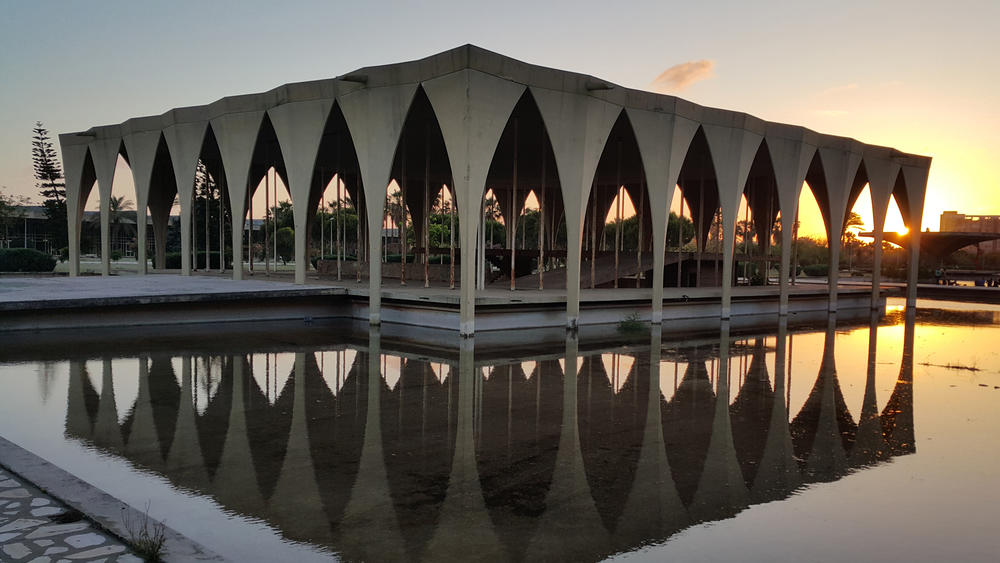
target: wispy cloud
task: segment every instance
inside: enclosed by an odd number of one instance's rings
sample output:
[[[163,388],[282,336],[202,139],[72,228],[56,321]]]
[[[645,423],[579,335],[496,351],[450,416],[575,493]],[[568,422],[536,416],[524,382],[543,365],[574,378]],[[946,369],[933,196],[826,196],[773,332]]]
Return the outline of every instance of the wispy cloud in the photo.
[[[667,69],[652,81],[651,86],[654,90],[661,92],[678,92],[699,81],[712,77],[715,63],[711,60],[691,61],[675,65]]]

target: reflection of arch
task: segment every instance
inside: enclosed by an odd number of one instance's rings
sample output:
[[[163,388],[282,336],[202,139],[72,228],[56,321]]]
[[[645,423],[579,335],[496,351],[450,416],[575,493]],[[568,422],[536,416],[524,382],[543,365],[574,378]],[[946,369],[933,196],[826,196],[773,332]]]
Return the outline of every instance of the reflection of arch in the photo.
[[[803,469],[813,480],[827,481],[834,480],[847,470],[847,454],[853,444],[857,429],[840,389],[835,363],[836,315],[831,315],[828,321],[819,374],[803,406],[790,424],[797,457],[806,461]]]
[[[749,504],[749,495],[736,453],[729,410],[729,338],[730,330],[729,323],[724,321],[721,328],[719,355],[719,368],[716,383],[715,409],[711,427],[711,433],[703,467],[689,510],[692,521],[715,520],[734,514]]]
[[[632,487],[627,496],[622,513],[615,528],[615,544],[618,549],[628,549],[649,541],[669,536],[686,525],[688,521],[688,515],[678,495],[665,449],[661,415],[661,396],[659,392],[661,345],[661,328],[655,324],[651,331],[648,381],[645,423],[643,428],[641,446]]]

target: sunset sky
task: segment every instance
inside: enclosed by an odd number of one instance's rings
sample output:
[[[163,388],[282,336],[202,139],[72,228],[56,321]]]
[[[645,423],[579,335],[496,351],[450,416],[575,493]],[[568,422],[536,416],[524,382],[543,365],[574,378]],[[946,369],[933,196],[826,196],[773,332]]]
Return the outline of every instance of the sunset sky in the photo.
[[[1000,214],[1000,183],[997,179],[1000,145],[1000,1],[939,2],[905,1],[816,3],[810,2],[659,2],[639,3],[585,2],[243,2],[7,2],[0,25],[0,184],[4,193],[38,198],[32,175],[30,147],[31,128],[38,119],[54,134],[161,112],[174,107],[203,104],[227,95],[262,91],[289,82],[331,77],[363,66],[413,60],[469,42],[535,64],[592,74],[628,87],[671,93],[704,105],[748,112],[763,119],[785,122],[933,157],[923,225],[937,231],[939,214],[946,209],[972,214]],[[802,235],[823,229],[804,210]]]

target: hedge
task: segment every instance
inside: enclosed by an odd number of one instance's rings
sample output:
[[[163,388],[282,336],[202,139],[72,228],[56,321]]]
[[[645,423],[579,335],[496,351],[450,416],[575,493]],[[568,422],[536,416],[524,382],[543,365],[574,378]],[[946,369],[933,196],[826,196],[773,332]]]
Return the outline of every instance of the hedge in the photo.
[[[802,272],[807,276],[824,276],[828,275],[829,271],[829,266],[826,264],[813,264],[813,265],[802,266]]]
[[[0,271],[5,272],[52,272],[57,262],[55,258],[48,254],[33,249],[21,248],[15,248],[13,249],[0,249]]]

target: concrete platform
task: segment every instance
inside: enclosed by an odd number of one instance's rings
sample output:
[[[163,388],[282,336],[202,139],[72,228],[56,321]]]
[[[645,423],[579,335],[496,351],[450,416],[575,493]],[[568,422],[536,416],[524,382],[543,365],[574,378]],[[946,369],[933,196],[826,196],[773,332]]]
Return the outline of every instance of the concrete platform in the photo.
[[[335,319],[364,322],[368,319],[368,287],[351,280],[340,284],[327,280],[312,280],[304,286],[283,281],[255,279],[235,281],[220,275],[179,276],[167,273],[143,276],[79,277],[0,277],[0,331],[14,331],[98,327],[144,326],[243,321],[306,321]],[[566,290],[514,290],[487,288],[476,297],[476,333],[503,331],[561,330],[565,327]],[[388,280],[382,290],[382,325],[402,327],[388,330],[404,334],[418,327],[424,332],[457,332],[460,303],[460,291],[442,287],[423,288],[422,284],[394,285]],[[651,310],[651,288],[582,289],[580,327],[604,327],[611,330],[624,319],[649,321]],[[664,295],[664,321],[692,320],[718,322],[721,311],[721,287],[707,288],[666,288]],[[778,314],[778,286],[734,287],[732,301],[732,318]],[[790,288],[789,315],[826,313],[829,288],[827,284],[808,284]],[[870,289],[859,286],[841,286],[838,299],[840,310],[870,311]]]

